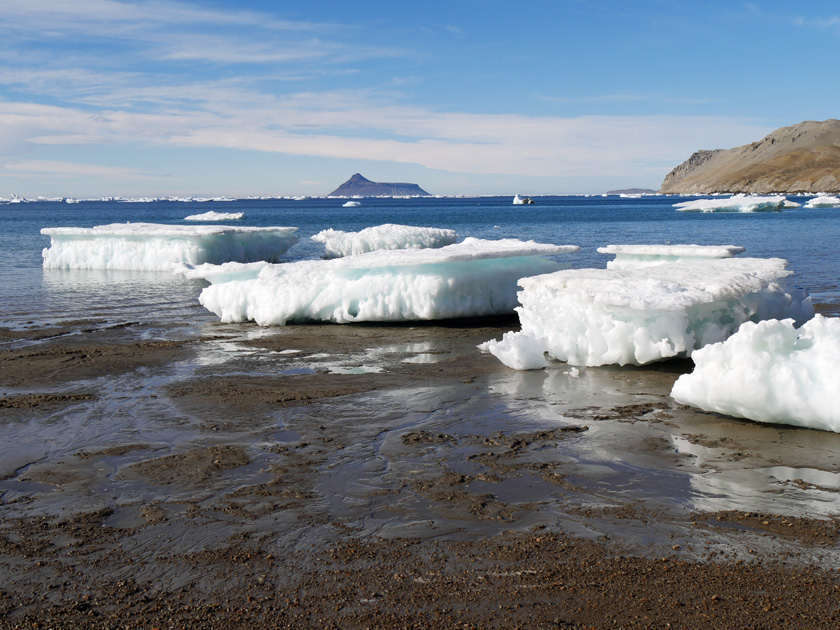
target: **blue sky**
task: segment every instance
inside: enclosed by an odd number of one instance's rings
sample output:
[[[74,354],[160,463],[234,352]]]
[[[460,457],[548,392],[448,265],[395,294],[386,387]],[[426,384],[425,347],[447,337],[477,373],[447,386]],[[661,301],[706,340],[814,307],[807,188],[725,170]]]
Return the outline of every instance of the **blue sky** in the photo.
[[[657,188],[668,171],[698,149],[727,148],[755,141],[781,125],[839,117],[840,5],[820,0],[805,3],[657,0],[631,2],[606,0],[450,0],[446,2],[340,1],[274,2],[254,0],[222,1],[2,0],[0,16],[0,196],[201,195],[324,195],[357,171],[375,181],[414,181],[433,194],[536,194],[594,192],[633,186]]]

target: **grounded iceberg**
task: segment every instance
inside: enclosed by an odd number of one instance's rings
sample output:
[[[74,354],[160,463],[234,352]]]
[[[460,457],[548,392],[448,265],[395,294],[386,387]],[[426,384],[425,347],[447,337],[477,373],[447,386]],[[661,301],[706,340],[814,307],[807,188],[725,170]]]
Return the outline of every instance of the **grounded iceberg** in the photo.
[[[804,208],[840,207],[840,198],[835,196],[819,195],[818,196],[810,200],[805,204]]]
[[[818,315],[797,330],[792,320],[746,323],[726,341],[704,347],[691,355],[696,365],[693,373],[680,376],[670,393],[675,400],[707,410],[762,422],[786,424],[840,432],[840,407],[837,403],[837,394],[840,390],[840,320]]]
[[[369,321],[414,321],[479,316],[512,312],[516,304],[516,283],[521,277],[554,271],[564,266],[541,256],[578,251],[578,246],[559,246],[509,239],[495,241],[467,238],[463,242],[436,249],[378,251],[336,259],[304,261],[263,267],[256,278],[225,281],[207,287],[198,298],[201,304],[219,316],[223,322],[239,322],[252,320],[261,325],[283,325],[290,321],[320,321],[342,323]]]
[[[616,255],[614,260],[607,262],[607,269],[625,269],[654,266],[676,262],[690,262],[699,260],[719,258],[730,258],[745,251],[744,247],[730,245],[722,246],[705,246],[693,245],[610,245],[596,249],[599,253]]]
[[[194,266],[206,263],[277,261],[298,239],[295,227],[239,227],[202,225],[190,226],[141,223],[124,223],[85,228],[63,227],[42,229],[41,233],[51,237],[51,246],[42,251],[44,268],[63,269],[151,270],[173,270],[179,263]]]
[[[222,213],[213,211],[209,211],[204,213],[186,216],[184,220],[191,221],[213,221],[236,220],[242,219],[244,215],[244,212],[230,213]]]
[[[805,291],[798,290],[788,294],[780,280],[791,273],[782,259],[727,258],[623,270],[595,269],[565,270],[542,276],[522,278],[519,283],[523,290],[519,292],[521,332],[511,333],[501,341],[489,341],[478,346],[512,367],[519,365],[539,367],[544,351],[556,359],[580,366],[643,364],[673,357],[690,356],[695,349],[727,339],[743,322],[790,317],[802,323],[813,316],[813,307]],[[505,357],[516,357],[515,361],[507,362]]]
[[[438,248],[455,243],[457,236],[454,230],[438,228],[408,226],[393,224],[386,224],[364,229],[358,232],[347,232],[331,229],[324,230],[311,237],[314,241],[324,243],[326,250],[325,257],[332,258],[354,255],[380,250]]]
[[[739,194],[728,198],[702,199],[674,204],[675,208],[679,211],[718,212],[741,212],[745,213],[756,212],[779,211],[784,207],[790,207],[785,196],[751,196]]]

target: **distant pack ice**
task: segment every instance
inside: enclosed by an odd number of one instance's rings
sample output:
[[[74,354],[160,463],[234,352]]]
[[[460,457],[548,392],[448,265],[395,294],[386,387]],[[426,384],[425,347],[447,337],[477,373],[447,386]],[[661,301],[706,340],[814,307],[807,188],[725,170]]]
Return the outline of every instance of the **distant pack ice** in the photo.
[[[778,211],[785,207],[790,207],[788,201],[785,196],[750,196],[741,194],[726,198],[702,199],[674,204],[675,208],[679,211],[718,212],[740,212],[744,213]]]
[[[747,323],[724,342],[706,346],[691,355],[696,367],[692,373],[680,376],[670,393],[679,402],[706,410],[768,423],[777,423],[840,432],[840,405],[836,402],[840,389],[840,319],[816,316],[797,330],[792,320]]]
[[[457,235],[454,230],[438,228],[409,226],[393,224],[386,224],[378,226],[366,228],[358,232],[348,232],[331,229],[324,230],[311,237],[314,241],[325,243],[325,258],[333,258],[359,254],[380,250],[437,248],[456,243]]]
[[[463,242],[436,249],[378,251],[330,260],[315,260],[265,266],[254,279],[232,280],[226,275],[217,276],[221,281],[205,289],[198,298],[201,304],[227,322],[255,321],[258,325],[279,325],[299,321],[318,321],[342,323],[369,321],[415,321],[480,316],[512,312],[516,304],[516,283],[521,277],[559,270],[563,265],[542,256],[579,251],[577,246],[560,246],[509,239],[495,241],[467,238]],[[213,283],[212,273],[205,269],[206,277]]]
[[[616,255],[613,260],[607,262],[607,269],[625,269],[654,266],[676,262],[688,262],[706,259],[721,258],[730,258],[745,251],[744,247],[730,245],[722,246],[704,246],[692,245],[610,245],[596,249],[599,253]]]
[[[228,213],[209,211],[204,213],[186,216],[184,220],[191,221],[214,221],[235,220],[239,220],[243,218],[244,214],[243,212],[232,213]]]
[[[240,227],[205,225],[186,226],[143,223],[126,223],[83,228],[66,227],[44,228],[40,232],[51,237],[51,246],[42,251],[44,267],[56,269],[155,270],[173,270],[178,264],[197,265],[205,263],[276,261],[298,240],[295,227]]]
[[[577,366],[644,364],[668,358],[690,356],[697,348],[726,339],[744,322],[791,317],[802,323],[813,316],[813,307],[806,292],[799,290],[787,293],[781,280],[791,273],[782,259],[724,258],[620,270],[602,269],[577,269],[521,279],[518,309],[521,331],[507,334],[503,340],[486,342],[479,347],[515,369],[534,369],[546,364],[542,353]]]

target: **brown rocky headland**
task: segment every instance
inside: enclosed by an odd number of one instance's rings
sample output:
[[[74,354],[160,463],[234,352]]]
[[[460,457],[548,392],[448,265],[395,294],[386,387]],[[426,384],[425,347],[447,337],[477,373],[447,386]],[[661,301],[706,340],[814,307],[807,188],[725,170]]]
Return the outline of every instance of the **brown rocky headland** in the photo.
[[[752,193],[756,194],[840,192],[840,120],[831,119],[822,122],[808,121],[778,129],[757,142],[726,150],[700,150],[670,172],[662,184],[660,192],[666,194]]]

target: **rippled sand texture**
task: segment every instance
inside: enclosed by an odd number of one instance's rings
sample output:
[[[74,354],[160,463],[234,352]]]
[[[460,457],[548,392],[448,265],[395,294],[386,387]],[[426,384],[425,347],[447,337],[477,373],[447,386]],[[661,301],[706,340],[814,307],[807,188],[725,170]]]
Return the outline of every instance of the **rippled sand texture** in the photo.
[[[665,363],[652,368],[588,368],[575,375],[559,362],[542,371],[514,372],[474,347],[509,330],[515,321],[485,320],[432,326],[294,326],[274,329],[207,323],[198,337],[173,341],[146,334],[142,324],[114,329],[74,321],[61,330],[0,331],[0,565],[8,580],[0,588],[0,628],[46,620],[68,627],[109,627],[110,620],[203,627],[212,621],[244,627],[451,626],[530,623],[534,627],[600,627],[676,624],[680,627],[743,627],[750,620],[815,627],[833,614],[840,476],[840,435],[739,421],[678,406],[667,393],[690,362]]]

